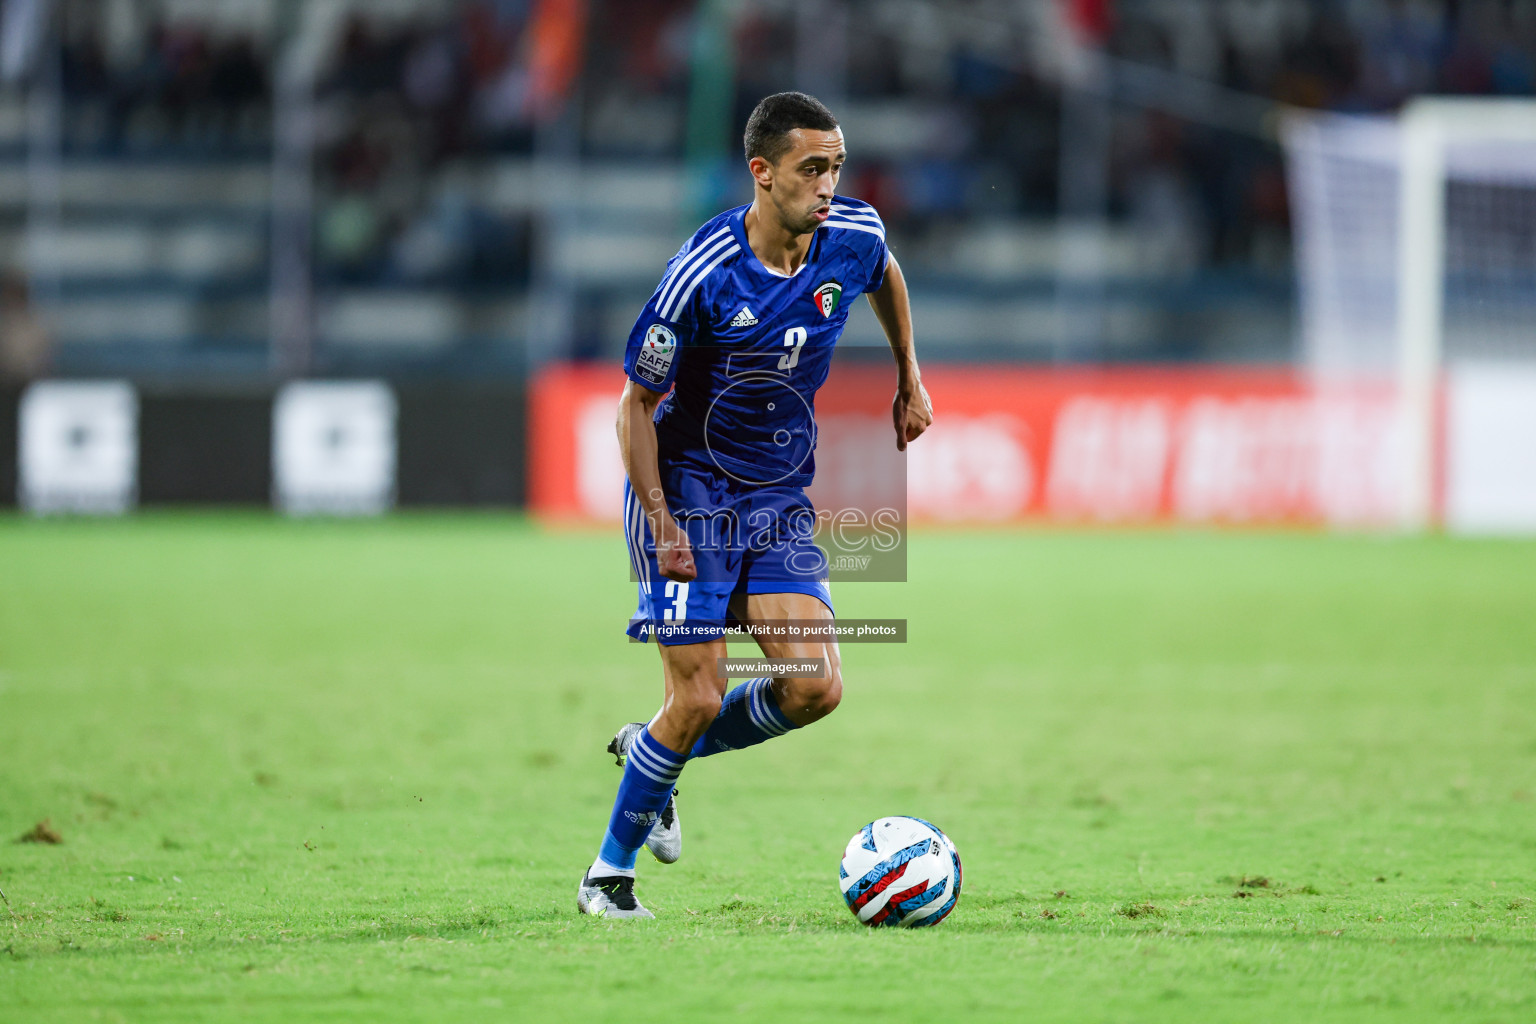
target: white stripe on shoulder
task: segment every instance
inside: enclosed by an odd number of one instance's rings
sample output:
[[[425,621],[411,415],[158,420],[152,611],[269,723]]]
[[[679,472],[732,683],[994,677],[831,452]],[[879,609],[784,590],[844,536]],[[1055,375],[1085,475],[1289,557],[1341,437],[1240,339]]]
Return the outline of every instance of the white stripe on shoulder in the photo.
[[[880,223],[880,218],[872,207],[855,207],[837,204],[833,204],[831,210],[834,215],[840,215],[852,219],[860,219],[869,220],[876,223]]]
[[[658,312],[668,319],[673,319],[673,314],[666,311],[682,308],[677,301],[679,294],[689,286],[690,282],[696,280],[699,272],[705,268],[713,265],[710,261],[718,258],[722,252],[728,252],[738,247],[733,235],[719,240],[707,249],[703,250],[698,259],[694,260],[676,276],[665,291],[658,304]]]
[[[673,280],[692,262],[697,260],[707,248],[731,232],[728,225],[721,228],[703,239],[684,255],[673,270],[666,277]]]
[[[886,235],[881,227],[867,222],[859,222],[829,218],[825,223],[825,227],[860,231],[872,234],[884,240]]]
[[[691,278],[672,299],[669,304],[659,309],[660,315],[666,320],[675,321],[676,317],[685,306],[700,283],[722,262],[740,250],[740,246],[733,239],[730,244],[716,255],[711,262],[700,267],[692,274]]]
[[[686,255],[664,279],[658,304],[659,308],[665,306],[686,276],[702,262],[708,259],[714,251],[731,240],[729,225],[709,236]]]

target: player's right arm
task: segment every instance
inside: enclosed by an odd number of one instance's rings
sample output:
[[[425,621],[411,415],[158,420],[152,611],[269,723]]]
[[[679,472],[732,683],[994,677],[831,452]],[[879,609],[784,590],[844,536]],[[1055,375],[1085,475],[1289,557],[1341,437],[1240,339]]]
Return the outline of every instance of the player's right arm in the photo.
[[[659,570],[664,577],[679,582],[691,582],[696,576],[696,567],[686,535],[675,521],[666,504],[659,471],[657,438],[653,416],[663,394],[629,379],[621,396],[617,422],[618,439],[624,466],[634,493],[640,502],[654,537]]]
[[[617,427],[623,461],[632,489],[640,503],[654,539],[659,572],[666,578],[680,583],[693,581],[698,573],[689,543],[667,506],[658,465],[658,444],[653,415],[662,399],[674,386],[685,346],[691,343],[699,322],[700,282],[736,246],[729,230],[711,225],[700,231],[669,261],[666,273],[633,326],[626,346],[624,367],[628,380],[621,399]]]

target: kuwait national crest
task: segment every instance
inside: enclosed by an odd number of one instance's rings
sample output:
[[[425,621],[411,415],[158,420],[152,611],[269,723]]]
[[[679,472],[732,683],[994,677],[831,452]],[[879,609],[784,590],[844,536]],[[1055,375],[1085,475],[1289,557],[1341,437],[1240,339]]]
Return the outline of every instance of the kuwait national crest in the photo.
[[[841,298],[842,286],[837,281],[829,281],[822,284],[814,291],[812,298],[817,308],[824,317],[830,317],[837,308]]]

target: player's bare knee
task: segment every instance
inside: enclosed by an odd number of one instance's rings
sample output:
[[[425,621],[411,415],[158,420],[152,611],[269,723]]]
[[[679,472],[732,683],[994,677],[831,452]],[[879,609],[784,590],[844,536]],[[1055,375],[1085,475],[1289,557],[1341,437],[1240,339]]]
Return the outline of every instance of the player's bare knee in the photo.
[[[678,728],[688,736],[695,740],[705,732],[718,716],[721,705],[721,696],[717,693],[704,691],[673,696],[669,709]]]
[[[842,693],[842,681],[839,667],[834,664],[831,668],[826,679],[812,681],[822,684],[813,692],[812,707],[823,717],[832,713],[840,704]]]
[[[813,720],[824,717],[836,709],[841,700],[842,684],[839,666],[832,664],[826,676],[815,678],[795,678],[784,681],[789,704],[797,711]]]

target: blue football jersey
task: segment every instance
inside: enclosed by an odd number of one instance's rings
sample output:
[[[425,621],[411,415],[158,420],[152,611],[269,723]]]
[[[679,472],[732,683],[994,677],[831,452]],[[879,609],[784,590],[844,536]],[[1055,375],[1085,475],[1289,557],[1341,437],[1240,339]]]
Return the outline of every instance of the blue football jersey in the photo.
[[[706,223],[669,262],[665,275],[633,327],[623,366],[630,379],[651,390],[670,394],[658,405],[655,420],[662,455],[710,464],[749,484],[809,485],[814,473],[814,395],[827,378],[833,350],[856,297],[882,285],[888,257],[883,224],[870,204],[834,196],[829,218],[816,229],[805,261],[791,277],[766,269],[749,247],[744,224],[747,205],[725,212]]]

